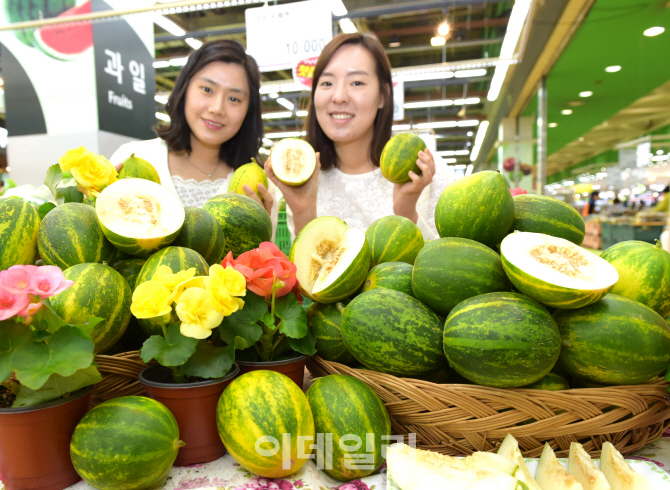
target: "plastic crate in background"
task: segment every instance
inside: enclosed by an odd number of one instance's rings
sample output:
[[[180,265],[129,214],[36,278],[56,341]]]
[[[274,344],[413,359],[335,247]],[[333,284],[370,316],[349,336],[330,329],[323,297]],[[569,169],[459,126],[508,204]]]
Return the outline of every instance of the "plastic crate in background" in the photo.
[[[278,219],[277,228],[275,239],[275,243],[279,248],[283,252],[288,256],[292,245],[290,234],[287,224],[286,215],[286,211],[279,211],[278,215]]]

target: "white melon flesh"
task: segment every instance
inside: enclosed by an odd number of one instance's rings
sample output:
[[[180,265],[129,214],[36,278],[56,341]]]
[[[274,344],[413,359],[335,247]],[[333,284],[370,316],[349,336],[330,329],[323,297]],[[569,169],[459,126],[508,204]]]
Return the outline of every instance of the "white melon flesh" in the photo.
[[[308,181],[316,167],[316,157],[315,152],[309,143],[302,140],[291,138],[287,138],[279,141],[272,149],[271,163],[274,174],[280,181],[288,185],[296,186],[301,185]]]
[[[523,482],[528,486],[529,490],[542,490],[535,480],[531,472],[530,472],[520,451],[516,439],[511,434],[507,434],[500,447],[497,454],[514,461],[519,466],[514,476],[519,480]]]
[[[653,490],[651,486],[644,476],[634,471],[615,447],[609,442],[605,442],[602,447],[600,463],[600,470],[604,475],[613,490]]]
[[[323,265],[315,282],[312,291],[313,294],[317,294],[330,286],[343,274],[344,274],[365,245],[366,237],[364,231],[356,228],[348,228],[341,237],[336,249],[324,257]]]
[[[618,273],[614,267],[602,258],[567,240],[539,233],[517,232],[507,236],[501,244],[501,255],[514,266],[536,278],[557,286],[571,289],[586,290],[600,290],[614,285],[619,279]]]
[[[597,467],[588,453],[584,450],[582,445],[573,441],[570,446],[568,466],[568,473],[574,477],[578,482],[582,484],[583,490],[611,490],[611,487],[604,475]]]
[[[558,461],[552,448],[546,443],[536,472],[535,479],[538,484],[544,490],[583,490],[582,485],[574,477],[570,475],[562,464]]]
[[[156,183],[143,179],[128,178],[119,180],[104,189],[96,200],[96,212],[101,223],[109,230],[123,237],[142,239],[150,239],[168,236],[178,231],[184,222],[185,214],[184,208],[178,197],[168,189]]]
[[[491,469],[467,469],[465,464],[460,460],[428,451],[424,451],[412,448],[403,444],[393,444],[386,449],[386,460],[389,476],[396,488],[403,490],[447,489],[456,490],[517,490],[518,480],[513,476]]]

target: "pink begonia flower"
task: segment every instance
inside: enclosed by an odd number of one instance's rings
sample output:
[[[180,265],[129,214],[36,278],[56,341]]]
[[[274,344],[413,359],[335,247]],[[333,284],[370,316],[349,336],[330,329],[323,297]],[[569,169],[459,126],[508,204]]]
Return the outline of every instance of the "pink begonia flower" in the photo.
[[[42,299],[53,296],[71,287],[74,283],[74,281],[66,280],[61,269],[55,266],[46,265],[46,266],[37,267],[37,270],[33,272],[33,284],[32,293]]]
[[[8,269],[0,272],[0,281],[7,291],[14,294],[25,294],[32,293],[33,285],[33,274],[38,267],[33,265],[14,265]]]
[[[523,194],[527,194],[527,191],[524,189],[520,187],[518,187],[514,189],[510,189],[512,196],[515,196]]]
[[[41,302],[38,302],[34,303],[30,303],[21,311],[17,313],[17,316],[27,318],[35,314],[42,307],[43,303]]]
[[[8,319],[14,316],[28,306],[30,299],[28,294],[13,294],[0,284],[0,321]]]

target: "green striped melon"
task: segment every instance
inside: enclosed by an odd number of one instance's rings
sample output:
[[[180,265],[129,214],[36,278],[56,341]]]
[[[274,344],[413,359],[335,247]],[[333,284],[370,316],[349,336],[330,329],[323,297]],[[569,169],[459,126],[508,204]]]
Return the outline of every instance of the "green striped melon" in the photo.
[[[244,468],[254,474],[267,478],[281,478],[297,471],[307,462],[312,451],[310,447],[315,441],[315,429],[313,416],[306,396],[298,386],[285,375],[272,371],[258,370],[246,373],[234,379],[225,389],[218,402],[216,410],[217,429],[226,448],[233,458]]]
[[[128,259],[117,262],[113,267],[116,271],[120,273],[126,281],[131,289],[131,293],[135,290],[137,277],[146,261],[145,259]]]
[[[325,303],[333,303],[348,297],[358,290],[364,281],[370,267],[371,254],[364,232],[356,228],[349,228],[346,223],[338,218],[326,216],[314,219],[303,228],[294,241],[288,257],[297,267],[296,275],[301,293],[314,301]]]
[[[151,255],[146,261],[137,277],[135,286],[153,279],[157,272],[159,267],[163,265],[170,267],[173,273],[186,270],[195,267],[196,271],[196,276],[206,276],[209,272],[209,266],[203,257],[195,251],[184,247],[175,247],[171,246],[160,250]]]
[[[95,353],[103,353],[119,340],[124,333],[130,320],[131,290],[121,274],[106,264],[86,263],[76,265],[65,270],[64,275],[66,279],[76,282],[73,286],[51,298],[51,303],[55,311],[62,319],[71,324],[83,324],[91,315],[104,319],[94,327],[91,333],[91,337],[95,345]]]
[[[349,481],[362,478],[376,471],[384,461],[382,454],[382,447],[388,444],[391,428],[390,419],[383,402],[373,390],[361,381],[351,376],[336,374],[317,379],[306,392],[307,397],[314,419],[316,434],[332,434],[332,449],[316,447],[316,465],[324,470],[327,474],[340,481]],[[359,458],[366,457],[366,461],[355,462],[349,458],[354,454]],[[361,447],[353,450],[360,442]]]
[[[533,389],[553,391],[567,390],[570,389],[569,383],[567,381],[564,377],[557,373],[550,372],[539,380],[526,386],[522,386],[522,388],[527,389]]]
[[[317,302],[313,302],[306,310],[307,322],[313,333],[316,338],[316,345],[317,355],[326,360],[349,365],[353,364],[355,360],[345,345],[342,335],[341,326],[341,318],[344,307],[343,303],[324,304]]]
[[[38,233],[40,225],[40,218],[34,207],[28,202],[18,198],[0,199],[0,251],[0,270],[5,270],[14,265],[31,265],[35,263],[38,251],[37,245]]]
[[[159,184],[143,179],[128,178],[116,181],[101,192],[96,201],[96,212],[103,232],[109,241],[118,249],[128,254],[140,257],[144,257],[168,245],[177,237],[184,221],[185,213],[182,203],[175,194]]]
[[[402,184],[410,181],[409,172],[412,171],[418,175],[422,173],[417,164],[418,156],[418,152],[426,150],[426,143],[417,134],[409,133],[400,133],[389,140],[384,147],[380,159],[380,166],[382,174],[386,179],[395,184]]]
[[[501,244],[501,256],[504,269],[513,285],[522,293],[550,307],[562,309],[575,309],[595,303],[609,292],[619,279],[616,269],[606,261],[565,239],[542,234],[526,232],[516,232],[507,236]]]
[[[54,265],[64,270],[78,264],[108,262],[115,248],[105,237],[98,223],[95,208],[86,204],[78,203],[66,203],[51,210],[43,219],[38,235],[38,249],[43,262],[48,265]]]
[[[228,193],[214,196],[203,205],[203,209],[213,215],[219,222],[223,229],[225,239],[224,256],[231,250],[235,258],[243,253],[258,247],[260,243],[272,240],[272,223],[269,215],[262,205],[245,195]]]
[[[655,245],[640,241],[624,241],[610,247],[599,256],[614,266],[619,275],[619,280],[612,288],[611,292],[643,303],[664,317],[670,315],[670,253],[662,249],[661,243],[657,240]]]
[[[446,187],[438,200],[435,211],[435,223],[440,237],[458,237],[471,239],[492,247],[496,247],[508,233],[514,220],[514,202],[505,178],[500,173],[492,171],[482,171],[456,180]]]
[[[541,233],[566,239],[578,245],[582,244],[585,234],[585,223],[578,211],[570,205],[550,196],[531,194],[521,194],[513,197],[514,205],[514,220],[512,224],[512,230],[526,232]]]
[[[591,305],[575,310],[558,310],[553,314],[560,330],[562,339],[562,347],[558,365],[568,373],[592,382],[613,385],[624,385],[645,383],[665,370],[670,360],[670,328],[664,319],[650,308],[634,300],[615,294],[609,294],[601,300]]]
[[[146,160],[136,156],[133,152],[127,159],[123,161],[122,166],[118,173],[118,179],[129,178],[139,178],[151,181],[161,185],[161,183],[159,175],[154,166]]]
[[[133,316],[131,311],[131,317],[125,332],[121,338],[107,351],[107,355],[113,355],[117,353],[133,351],[141,349],[144,342],[148,337],[140,326],[138,319]],[[113,268],[122,275],[130,287],[131,293],[131,298],[135,288],[136,280],[146,259],[126,259],[116,263]]]
[[[416,297],[438,314],[446,317],[455,306],[466,299],[483,294],[493,292],[510,291],[511,286],[504,272],[500,257],[497,253],[479,242],[463,238],[443,238],[429,242],[418,254],[412,275],[412,288]]]
[[[185,210],[185,216],[184,223],[178,236],[170,245],[189,248],[199,253],[207,262],[210,265],[221,263],[224,255],[224,248],[225,242],[223,229],[219,221],[204,209],[193,207],[187,207]]]
[[[243,186],[248,185],[256,194],[261,200],[264,200],[258,189],[258,184],[262,184],[267,190],[268,186],[268,178],[262,166],[258,164],[253,157],[251,162],[243,165],[235,170],[230,180],[228,190],[229,192],[242,195],[246,195]]]
[[[413,265],[417,254],[424,247],[424,240],[420,230],[410,219],[401,216],[391,215],[379,219],[372,223],[366,232],[366,238],[370,247],[372,257],[371,266],[387,262],[405,262]]]
[[[363,365],[373,370],[400,376],[414,376],[427,374],[440,369],[446,364],[442,347],[442,325],[436,315],[418,300],[401,292],[387,289],[376,289],[359,294],[345,309],[342,316],[342,332],[345,344],[354,357]]]
[[[558,358],[561,347],[561,338],[555,321],[541,304],[518,293],[502,292],[484,294],[464,301],[455,307],[448,316],[444,326],[444,351],[451,367],[466,378],[480,385],[504,388],[520,387],[538,381],[550,372]]]
[[[161,403],[150,398],[137,396],[126,396],[112,399],[99,404],[88,412],[75,428],[70,445],[70,454],[74,468],[86,483],[101,490],[135,490],[144,489],[160,483],[172,466],[177,456],[179,448],[185,444],[179,440],[179,429],[173,414]]]
[[[411,280],[414,267],[406,262],[386,262],[375,266],[370,270],[362,286],[362,292],[379,288],[390,289],[402,292],[411,296],[415,296],[412,287]]]

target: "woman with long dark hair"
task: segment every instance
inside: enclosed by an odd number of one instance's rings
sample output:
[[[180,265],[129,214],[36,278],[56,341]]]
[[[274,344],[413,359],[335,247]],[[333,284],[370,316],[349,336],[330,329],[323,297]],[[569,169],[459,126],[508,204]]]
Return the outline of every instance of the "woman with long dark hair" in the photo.
[[[150,162],[158,171],[162,185],[174,191],[186,206],[202,206],[206,200],[217,194],[227,193],[230,177],[235,169],[257,157],[263,136],[260,93],[260,72],[254,59],[245,53],[244,47],[235,40],[220,40],[204,44],[190,55],[177,80],[166,106],[166,111],[170,118],[169,124],[157,126],[158,139],[129,143],[121,146],[109,160],[117,165],[133,154]],[[271,192],[259,184],[264,206],[270,214],[274,203]],[[249,197],[262,202],[248,186],[245,191]]]

